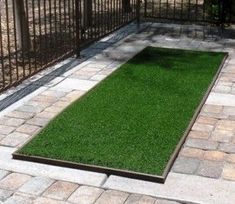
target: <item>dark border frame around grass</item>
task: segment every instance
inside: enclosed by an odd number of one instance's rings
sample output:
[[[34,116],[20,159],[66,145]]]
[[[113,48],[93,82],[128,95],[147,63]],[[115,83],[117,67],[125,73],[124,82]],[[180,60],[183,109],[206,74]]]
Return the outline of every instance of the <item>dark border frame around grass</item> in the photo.
[[[99,173],[103,173],[108,175],[113,175],[126,177],[134,179],[138,179],[147,181],[154,182],[164,183],[180,151],[180,150],[184,143],[189,133],[197,118],[213,87],[223,67],[228,56],[228,52],[225,52],[225,55],[222,61],[205,94],[202,100],[196,110],[188,126],[179,142],[171,156],[163,173],[161,176],[158,176],[150,174],[141,173],[133,171],[124,170],[106,167],[95,165],[90,165],[81,163],[69,162],[69,161],[53,159],[36,156],[30,156],[19,153],[20,150],[34,139],[34,137],[24,144],[19,150],[15,151],[12,155],[14,159],[40,163],[45,164],[56,166],[64,167],[82,170],[93,171]]]

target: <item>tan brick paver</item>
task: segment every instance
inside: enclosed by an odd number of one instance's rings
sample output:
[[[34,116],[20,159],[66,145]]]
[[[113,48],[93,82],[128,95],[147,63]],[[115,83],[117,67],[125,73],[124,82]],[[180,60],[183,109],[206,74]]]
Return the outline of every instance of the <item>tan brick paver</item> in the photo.
[[[42,118],[46,118],[51,119],[57,115],[57,113],[53,112],[44,111],[42,112],[38,114],[37,113],[37,117]]]
[[[204,159],[208,160],[217,161],[224,161],[224,160],[226,156],[226,154],[222,152],[216,151],[205,151],[204,155]]]
[[[205,151],[200,149],[192,148],[188,148],[186,147],[185,149],[184,147],[180,153],[180,155],[184,156],[185,157],[189,157],[193,158],[202,159],[204,158]]]
[[[233,163],[235,163],[235,154],[229,154],[228,156],[227,154],[226,161]]]
[[[4,178],[0,181],[0,189],[11,190],[15,190],[22,186],[25,183],[31,178],[31,176],[17,173],[14,173],[10,174]]]
[[[25,143],[30,136],[26,134],[18,132],[14,132],[10,134],[4,138],[5,139],[0,140],[0,145],[6,146],[15,147],[21,144]]]
[[[35,134],[38,130],[39,132],[40,127],[38,126],[27,124],[25,124],[16,129],[17,132],[18,130],[18,132],[26,134],[31,135]]]
[[[128,193],[117,191],[112,190],[108,190],[104,192],[95,203],[96,204],[102,204],[106,203],[111,204],[123,204],[125,202],[129,195],[128,194]]]
[[[61,181],[57,181],[50,187],[49,187],[43,195],[43,196],[54,199],[61,200],[66,200],[78,187],[78,185],[73,183],[65,182]],[[82,198],[78,197],[78,201],[79,200]]]
[[[212,125],[212,126],[216,124],[218,120],[219,119],[217,119],[210,117],[203,116],[199,116],[197,122],[200,123],[207,124],[208,125]]]
[[[191,131],[188,136],[188,137],[198,139],[208,139],[210,137],[210,133],[209,132],[197,131]]]
[[[137,194],[133,194],[131,195],[130,195],[125,203],[126,204],[154,204],[156,201],[157,200],[149,196],[144,196]]]
[[[68,200],[68,201],[73,203],[76,204],[93,204],[101,195],[104,191],[103,189],[93,187],[81,186],[72,194]]]
[[[219,142],[229,142],[233,139],[232,138],[234,135],[232,131],[217,129],[213,132],[212,132],[211,136],[211,140]]]
[[[21,125],[25,122],[25,120],[17,118],[7,117],[3,117],[1,118],[0,119],[0,125],[10,126],[13,127],[17,127]]]
[[[46,126],[46,124],[51,120],[47,118],[45,118],[35,117],[31,119],[26,122],[27,124],[41,127]]]
[[[226,164],[224,169],[223,172],[222,176],[225,180],[226,179],[230,180],[235,181],[235,164]]]

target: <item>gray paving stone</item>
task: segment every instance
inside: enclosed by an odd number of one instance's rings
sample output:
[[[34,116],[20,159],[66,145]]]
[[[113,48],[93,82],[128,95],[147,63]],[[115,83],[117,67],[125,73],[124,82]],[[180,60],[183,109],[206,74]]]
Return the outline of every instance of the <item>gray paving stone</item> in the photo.
[[[185,144],[186,146],[190,147],[197,148],[205,150],[216,150],[218,146],[218,143],[214,141],[211,141],[199,139],[188,139]]]
[[[1,118],[0,119],[0,125],[4,125],[8,126],[15,127],[22,125],[25,121],[26,120],[12,117],[3,117]]]
[[[42,92],[41,95],[50,96],[58,98],[60,98],[66,95],[66,93],[61,91],[58,91],[49,90]]]
[[[98,83],[95,81],[83,80],[77,79],[73,79],[67,78],[69,79],[66,79],[62,82],[54,87],[53,86],[53,90],[60,90],[62,87],[62,89],[66,87],[66,89],[73,90],[77,90],[86,91],[90,89],[96,85]]]
[[[15,111],[10,112],[6,114],[6,116],[11,117],[23,119],[27,119],[26,120],[31,118],[36,114],[32,113],[17,111],[15,110]]]
[[[69,197],[68,201],[73,203],[76,204],[93,204],[100,196],[104,191],[103,189],[99,188],[85,186],[81,186]]]
[[[51,186],[54,181],[55,180],[49,179],[51,178],[41,177],[34,177],[27,182],[20,188],[19,187],[19,192],[25,193],[33,195],[39,195],[43,193],[49,186]]]
[[[1,170],[0,168],[0,180],[4,178],[5,176],[9,174],[9,172],[5,170]]]
[[[100,81],[106,78],[106,75],[102,74],[104,75],[100,74],[96,74],[98,75],[94,75],[91,79],[91,80]]]
[[[20,195],[15,195],[11,197],[4,202],[4,204],[33,204],[33,200],[28,197],[18,196]]]
[[[227,153],[235,153],[235,144],[227,143],[223,143],[219,145],[219,150],[220,150]]]
[[[31,119],[26,122],[28,124],[42,127],[46,125],[50,120],[51,119],[45,118],[35,117]]]
[[[221,162],[204,161],[203,161],[202,161],[197,171],[197,173],[198,175],[207,177],[212,178],[220,178],[223,170],[223,163]]]
[[[8,198],[13,194],[13,191],[6,190],[2,189],[0,189],[0,201],[4,201]]]
[[[210,93],[210,94],[206,102],[206,104],[216,105],[227,106],[234,107],[235,105],[235,95],[230,94],[214,93]]]
[[[34,106],[36,105],[32,106],[34,105],[24,105],[22,106],[21,106],[17,109],[15,110],[17,111],[31,113],[40,113],[38,112],[44,111],[42,110],[46,107]]]
[[[155,202],[157,200],[152,197],[138,194],[137,194],[131,194],[126,201],[125,204],[154,204]]]
[[[6,126],[4,125],[0,125],[0,134],[6,135],[9,134],[15,130],[15,127]]]
[[[21,144],[25,143],[30,136],[26,134],[17,132],[14,132],[12,133],[7,136],[2,140],[0,141],[0,145],[8,146],[11,147],[15,147]]]
[[[124,203],[128,197],[129,195],[128,193],[112,190],[108,190],[104,192],[95,203],[96,204],[124,204]]]
[[[42,98],[45,97],[45,102],[44,100],[43,102],[44,99],[41,99],[42,101],[38,101],[34,100],[36,98],[34,98],[29,101],[26,102],[28,103],[24,105],[36,107],[38,109],[37,114],[38,112],[39,111],[44,110],[46,108],[50,106],[53,102],[50,102],[46,101],[47,97],[46,99],[46,96],[40,95]]]
[[[184,157],[179,157],[175,162],[172,169],[175,172],[180,173],[191,174],[195,173],[200,163],[201,162],[197,159]]]

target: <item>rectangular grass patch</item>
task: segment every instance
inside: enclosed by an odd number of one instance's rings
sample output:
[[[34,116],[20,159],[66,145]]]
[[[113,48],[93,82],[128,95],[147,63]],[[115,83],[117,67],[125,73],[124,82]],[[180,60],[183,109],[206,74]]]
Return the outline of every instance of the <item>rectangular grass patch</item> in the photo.
[[[197,115],[196,110],[214,80],[219,68],[226,55],[225,53],[205,52],[147,47],[112,74],[93,89],[66,109],[52,121],[33,139],[20,150],[14,154],[14,158],[53,164],[75,168],[94,170],[101,172],[151,180],[164,180],[184,139],[184,134],[187,129],[193,116]]]

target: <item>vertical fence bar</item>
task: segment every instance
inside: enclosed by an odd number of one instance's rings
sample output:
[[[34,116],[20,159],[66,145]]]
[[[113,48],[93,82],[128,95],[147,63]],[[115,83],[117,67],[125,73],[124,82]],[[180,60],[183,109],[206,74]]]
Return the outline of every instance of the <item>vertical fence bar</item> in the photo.
[[[8,9],[9,7],[8,0],[6,0],[6,6],[5,10],[6,14],[6,25],[7,39],[7,43],[8,57],[8,61],[9,65],[8,63],[9,75],[9,83],[12,83],[12,68],[11,55],[10,40],[10,34],[9,19],[9,9]]]
[[[58,0],[54,0],[54,34],[55,42],[58,43],[58,38],[57,23],[57,19],[58,21],[57,16],[57,4]],[[58,53],[56,51],[55,56],[58,57]]]
[[[139,30],[140,26],[140,18],[141,18],[140,14],[141,4],[140,0],[137,0],[136,5],[137,3],[136,7],[136,11],[137,23],[137,27]]]
[[[79,1],[81,0],[75,0],[75,16],[76,32],[76,52],[75,50],[77,58],[80,57],[80,45],[79,41],[80,43],[79,34],[79,28],[80,30],[79,25],[79,16],[80,18],[79,11],[80,11],[79,6]]]
[[[198,0],[196,0],[196,4],[195,13],[195,21],[198,21]]]
[[[42,53],[42,31],[41,16],[41,0],[38,0],[38,6],[37,4],[38,8],[38,27],[39,33],[38,31],[39,35],[39,43],[38,41],[39,45],[39,49],[38,47],[40,53]],[[40,65],[42,68],[43,64],[43,60],[41,54],[40,55]]]
[[[37,56],[38,58],[37,54],[37,51],[36,44],[37,46],[36,41],[36,26],[35,19],[36,21],[35,16],[35,7],[34,0],[31,1],[32,5],[32,14],[33,30],[33,45],[34,49],[33,47],[34,53],[34,71],[37,71],[38,67],[37,66]]]
[[[32,50],[29,50],[28,57],[28,63],[29,75],[31,75],[32,71],[31,62],[31,58],[30,54],[31,56],[31,51]],[[28,2],[30,1],[26,0],[25,0],[25,4],[26,16],[26,21],[29,22],[29,9]],[[29,38],[30,44],[31,46],[30,32],[30,26],[29,28],[28,26],[29,34]],[[30,46],[30,49],[32,48]],[[29,26],[29,24],[27,25]]]
[[[17,3],[13,0],[13,5],[12,3],[13,9],[12,7],[13,17],[13,21],[14,37],[14,42],[15,58],[16,72],[17,82],[19,79],[19,71],[18,67],[19,69],[18,64],[18,54],[17,41],[16,24],[16,8],[15,3]]]
[[[191,14],[190,16],[191,10],[191,0],[188,0],[188,18],[190,21]]]
[[[4,57],[3,42],[2,38],[3,39],[2,24],[2,17],[1,12],[2,14],[2,9],[0,6],[1,11],[0,9],[0,45],[1,61],[1,65],[2,81],[2,87],[0,88],[4,88],[6,83],[5,78],[5,72]]]

